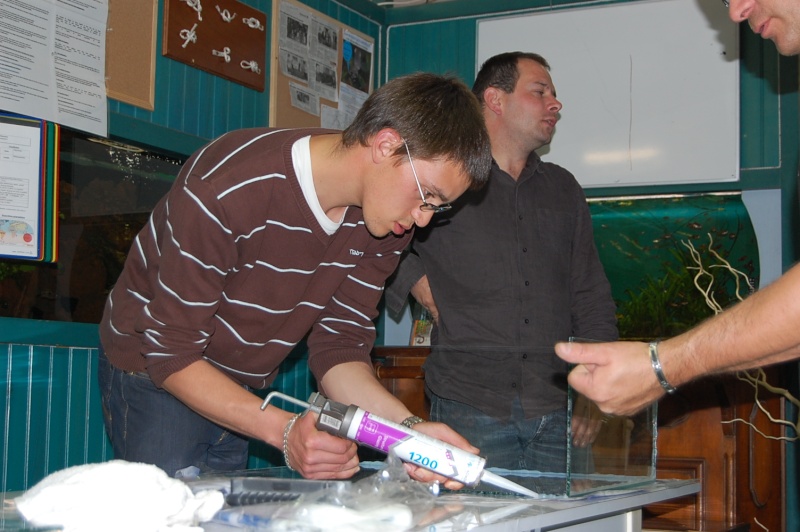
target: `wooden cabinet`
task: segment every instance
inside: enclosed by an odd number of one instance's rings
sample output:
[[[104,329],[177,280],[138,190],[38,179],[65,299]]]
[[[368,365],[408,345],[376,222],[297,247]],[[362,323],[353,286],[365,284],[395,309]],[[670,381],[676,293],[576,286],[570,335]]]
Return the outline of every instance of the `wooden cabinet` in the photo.
[[[663,530],[743,531],[767,530],[774,532],[785,531],[784,485],[785,460],[783,442],[763,436],[778,437],[783,434],[782,426],[770,421],[754,400],[754,387],[731,376],[705,378],[684,387],[660,402],[657,450],[657,474],[658,478],[701,479],[702,488],[699,494],[645,507],[643,514],[645,528]],[[376,371],[384,386],[403,401],[416,415],[426,418],[429,410],[424,393],[424,373],[421,367],[429,352],[428,348],[402,347],[376,347],[373,354]],[[783,418],[783,399],[762,389],[759,394],[763,408],[777,418]],[[780,386],[780,368],[771,368],[767,375],[770,383]],[[750,421],[757,430],[746,425],[736,419]]]
[[[373,351],[373,365],[380,382],[406,405],[412,413],[425,419],[429,418],[430,407],[424,392],[424,373],[421,367],[430,351],[429,347],[375,347]]]
[[[774,439],[783,435],[782,426],[770,421],[754,400],[754,387],[731,376],[706,378],[681,388],[672,396],[664,398],[659,404],[659,420],[657,474],[660,478],[698,478],[703,482],[700,494],[646,508],[644,516],[651,524],[658,523],[661,529],[694,530],[733,530],[742,525],[749,525],[751,530],[768,530],[772,532],[785,530],[784,481],[785,468],[784,443]],[[761,406],[776,418],[783,418],[783,399],[760,390]],[[771,369],[768,375],[769,383],[779,384],[779,369]],[[754,428],[734,419],[748,421]]]

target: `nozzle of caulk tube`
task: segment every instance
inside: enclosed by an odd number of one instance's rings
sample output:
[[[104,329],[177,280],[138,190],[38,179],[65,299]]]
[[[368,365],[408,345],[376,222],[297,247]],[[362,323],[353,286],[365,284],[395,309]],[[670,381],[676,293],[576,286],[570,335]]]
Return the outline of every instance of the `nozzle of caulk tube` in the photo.
[[[533,498],[540,498],[541,496],[537,493],[501,476],[484,469],[481,475],[481,481],[513,492]]]

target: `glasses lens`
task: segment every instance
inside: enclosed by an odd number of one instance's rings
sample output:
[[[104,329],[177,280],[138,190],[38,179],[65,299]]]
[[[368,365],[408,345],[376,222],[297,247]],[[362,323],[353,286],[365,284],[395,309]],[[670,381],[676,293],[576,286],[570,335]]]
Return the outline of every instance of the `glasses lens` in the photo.
[[[420,210],[428,212],[441,213],[449,210],[453,207],[449,204],[435,205],[425,202],[424,204],[420,206]]]

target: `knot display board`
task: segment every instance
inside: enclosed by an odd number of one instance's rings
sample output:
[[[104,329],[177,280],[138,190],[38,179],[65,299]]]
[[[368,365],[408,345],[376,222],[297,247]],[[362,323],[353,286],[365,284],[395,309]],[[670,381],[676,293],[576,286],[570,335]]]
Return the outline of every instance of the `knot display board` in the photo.
[[[267,15],[236,0],[216,0],[210,3],[203,0],[166,0],[164,14],[163,55],[218,76],[262,92],[265,90],[266,68]]]

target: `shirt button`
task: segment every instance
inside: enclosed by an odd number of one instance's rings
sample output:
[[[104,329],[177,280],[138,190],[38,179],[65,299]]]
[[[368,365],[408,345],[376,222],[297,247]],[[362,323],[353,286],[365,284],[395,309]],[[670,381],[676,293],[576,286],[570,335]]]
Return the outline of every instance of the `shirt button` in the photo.
[[[524,323],[527,324],[529,324],[529,319],[525,318],[527,319],[524,319]]]
[[[525,286],[529,286],[530,285],[530,281],[525,281]]]
[[[521,215],[518,215],[518,219],[521,220],[523,219],[523,215],[519,214]]]
[[[527,248],[525,247],[523,247],[522,250],[523,252],[527,252]]]
[[[527,353],[524,353],[522,356],[523,359],[527,359],[528,356]]]
[[[512,383],[512,388],[516,388],[517,384],[516,383]]]

